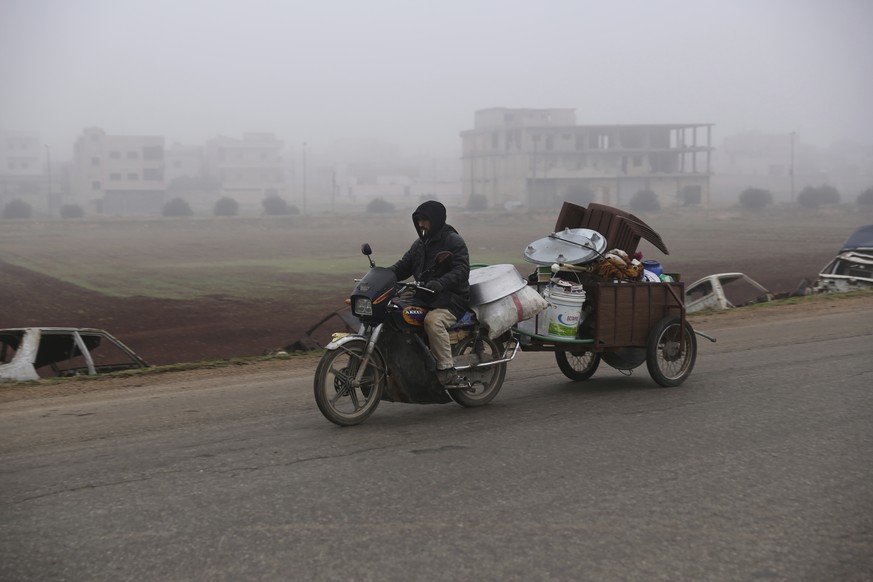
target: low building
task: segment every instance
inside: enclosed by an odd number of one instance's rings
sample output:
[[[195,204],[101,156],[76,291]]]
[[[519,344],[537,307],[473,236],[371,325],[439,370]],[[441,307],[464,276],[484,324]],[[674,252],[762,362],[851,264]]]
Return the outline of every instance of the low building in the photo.
[[[552,109],[500,108],[476,111],[473,130],[462,131],[462,182],[464,200],[476,195],[486,196],[489,207],[510,207],[521,205],[533,208],[557,207],[564,200],[590,200],[618,206],[625,205],[640,190],[653,190],[663,205],[678,204],[680,195],[689,195],[708,202],[711,170],[711,123],[644,124],[640,125],[576,125],[575,109]]]
[[[164,138],[160,136],[139,136],[107,135],[101,128],[89,128],[75,141],[72,177],[73,196],[93,212],[112,215],[159,214],[166,200]]]

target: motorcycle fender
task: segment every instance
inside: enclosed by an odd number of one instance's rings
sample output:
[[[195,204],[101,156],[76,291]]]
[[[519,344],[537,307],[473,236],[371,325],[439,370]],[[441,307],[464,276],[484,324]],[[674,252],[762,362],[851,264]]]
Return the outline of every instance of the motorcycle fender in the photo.
[[[368,342],[369,338],[359,334],[348,334],[333,340],[325,346],[325,350],[334,350],[345,344],[355,341],[359,341]],[[338,334],[334,334],[334,338]]]

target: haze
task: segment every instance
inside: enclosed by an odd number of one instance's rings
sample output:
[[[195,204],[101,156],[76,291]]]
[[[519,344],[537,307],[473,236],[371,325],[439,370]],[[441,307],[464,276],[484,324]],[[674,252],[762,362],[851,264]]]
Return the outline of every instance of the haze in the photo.
[[[169,142],[199,144],[216,135],[239,135],[247,131],[270,131],[289,143],[325,147],[337,141],[364,138],[394,144],[407,154],[460,156],[460,131],[472,128],[474,110],[495,107],[575,107],[579,124],[702,122],[716,123],[714,145],[726,135],[748,130],[798,134],[807,143],[826,145],[844,139],[872,143],[873,2],[866,0],[788,0],[721,2],[672,0],[578,1],[543,0],[531,2],[441,0],[429,2],[406,0],[287,2],[276,0],[218,1],[0,0],[0,129],[38,132],[59,158],[72,156],[72,143],[85,127],[98,126],[113,134],[164,135]]]

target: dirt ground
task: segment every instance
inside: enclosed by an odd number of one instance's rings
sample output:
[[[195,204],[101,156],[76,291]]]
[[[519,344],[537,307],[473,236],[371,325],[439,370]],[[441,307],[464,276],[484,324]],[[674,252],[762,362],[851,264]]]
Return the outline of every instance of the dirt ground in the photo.
[[[11,317],[11,327],[39,326],[50,320],[55,326],[96,327],[108,330],[152,364],[159,365],[261,355],[286,347],[301,338],[310,327],[342,305],[333,297],[325,298],[321,312],[296,310],[294,300],[250,302],[223,297],[184,301],[143,298],[111,298],[24,269],[0,262],[0,303]],[[711,265],[712,272],[742,271],[776,291],[792,290],[802,278],[811,276],[804,267],[785,263],[763,268],[754,262],[744,265],[734,261]],[[316,340],[324,341],[324,332],[341,328],[341,321],[334,319],[316,333]]]
[[[159,368],[144,375],[139,373],[84,377],[42,381],[38,383],[26,382],[5,385],[0,392],[0,405],[40,398],[48,398],[117,390],[133,390],[143,386],[162,382],[177,385],[188,385],[194,382],[213,379],[218,382],[242,375],[262,374],[279,375],[283,377],[313,374],[320,356],[319,352],[277,356],[272,358],[210,363],[189,369],[177,370],[173,367]],[[777,325],[779,321],[812,316],[822,313],[869,312],[873,307],[873,293],[867,293],[860,296],[831,295],[814,297],[794,304],[777,303],[756,305],[751,307],[725,311],[692,314],[688,316],[696,330],[717,335],[719,330],[742,327],[751,323],[766,322]]]
[[[228,293],[203,295],[189,300],[136,297],[110,297],[3,261],[0,255],[0,327],[51,326],[94,327],[106,329],[154,365],[207,361],[266,354],[292,346],[323,318],[343,306],[343,292],[308,293],[304,309],[292,292],[272,299],[246,299]],[[766,218],[748,227],[731,241],[711,234],[712,223],[693,229],[690,221],[680,227],[658,216],[652,219],[670,245],[669,272],[681,273],[686,285],[707,274],[742,271],[776,293],[794,291],[803,279],[813,280],[851,229],[846,227],[796,229],[785,234],[774,230]],[[325,218],[302,227],[265,229],[258,247],[251,242],[256,222],[239,229],[238,238],[221,239],[210,222],[179,223],[177,231],[188,233],[188,252],[195,261],[201,254],[208,258],[251,244],[251,255],[239,254],[240,263],[265,253],[265,248],[294,248],[297,255],[306,256],[310,247],[334,247],[338,256],[346,255],[359,244],[334,240],[334,233],[345,228]],[[529,226],[530,218],[522,215],[490,221],[475,215],[458,214],[452,221],[467,238],[472,254],[481,257],[502,247],[522,249],[550,226],[551,214],[542,219],[544,226]],[[113,253],[134,263],[136,245],[143,244],[136,232],[157,230],[157,224],[99,223],[80,225],[91,243],[82,248],[83,260],[101,261]],[[373,242],[382,263],[400,254],[412,236],[411,228],[398,238],[399,217],[366,218],[361,239]],[[325,344],[331,331],[343,330],[344,324],[336,318],[316,330],[315,341]],[[352,288],[350,274],[320,275],[331,279],[334,289]],[[7,232],[6,249],[23,254],[19,236]],[[711,219],[741,228],[745,222],[729,214]],[[149,252],[158,252],[160,239],[179,235],[164,226]],[[110,228],[122,228],[122,234],[97,238]],[[162,253],[179,252],[168,241]],[[851,216],[842,223],[858,220]],[[230,229],[230,223],[217,231]]]
[[[96,327],[107,330],[133,349],[151,364],[158,365],[260,355],[282,348],[297,340],[317,320],[312,313],[296,310],[291,299],[285,304],[278,302],[247,302],[224,297],[218,297],[189,301],[163,300],[143,297],[127,298],[107,297],[0,261],[0,303],[10,317],[6,317],[7,327],[39,326],[51,321],[53,326]],[[325,305],[325,314],[342,305]]]

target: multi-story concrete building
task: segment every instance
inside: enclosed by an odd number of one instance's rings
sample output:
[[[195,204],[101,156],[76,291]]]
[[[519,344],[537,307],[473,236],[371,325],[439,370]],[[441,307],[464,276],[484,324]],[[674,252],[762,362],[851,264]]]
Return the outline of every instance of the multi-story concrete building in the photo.
[[[243,207],[259,206],[264,198],[271,197],[288,198],[288,184],[286,166],[283,155],[284,143],[272,134],[266,133],[247,133],[240,139],[221,136],[206,142],[206,166],[208,175],[218,180],[221,190],[221,195],[232,197]]]
[[[13,199],[22,199],[34,208],[43,209],[51,205],[49,194],[49,179],[50,171],[48,151],[43,147],[38,133],[30,132],[0,131],[0,208]]]
[[[708,200],[711,169],[711,123],[691,123],[630,125],[577,125],[574,109],[532,109],[492,108],[475,112],[474,129],[462,132],[462,179],[464,200],[473,195],[485,195],[491,208],[521,204],[532,208],[557,206],[565,199],[578,199],[584,194],[606,204],[623,205],[638,191],[651,190],[657,193],[662,204],[675,203],[680,192],[696,194],[704,201]]]
[[[106,214],[126,215],[131,214],[152,214],[160,212],[166,198],[165,176],[164,138],[159,136],[118,136],[108,135],[100,128],[87,128],[75,142],[72,178],[74,196],[80,204],[87,205],[91,211]]]

